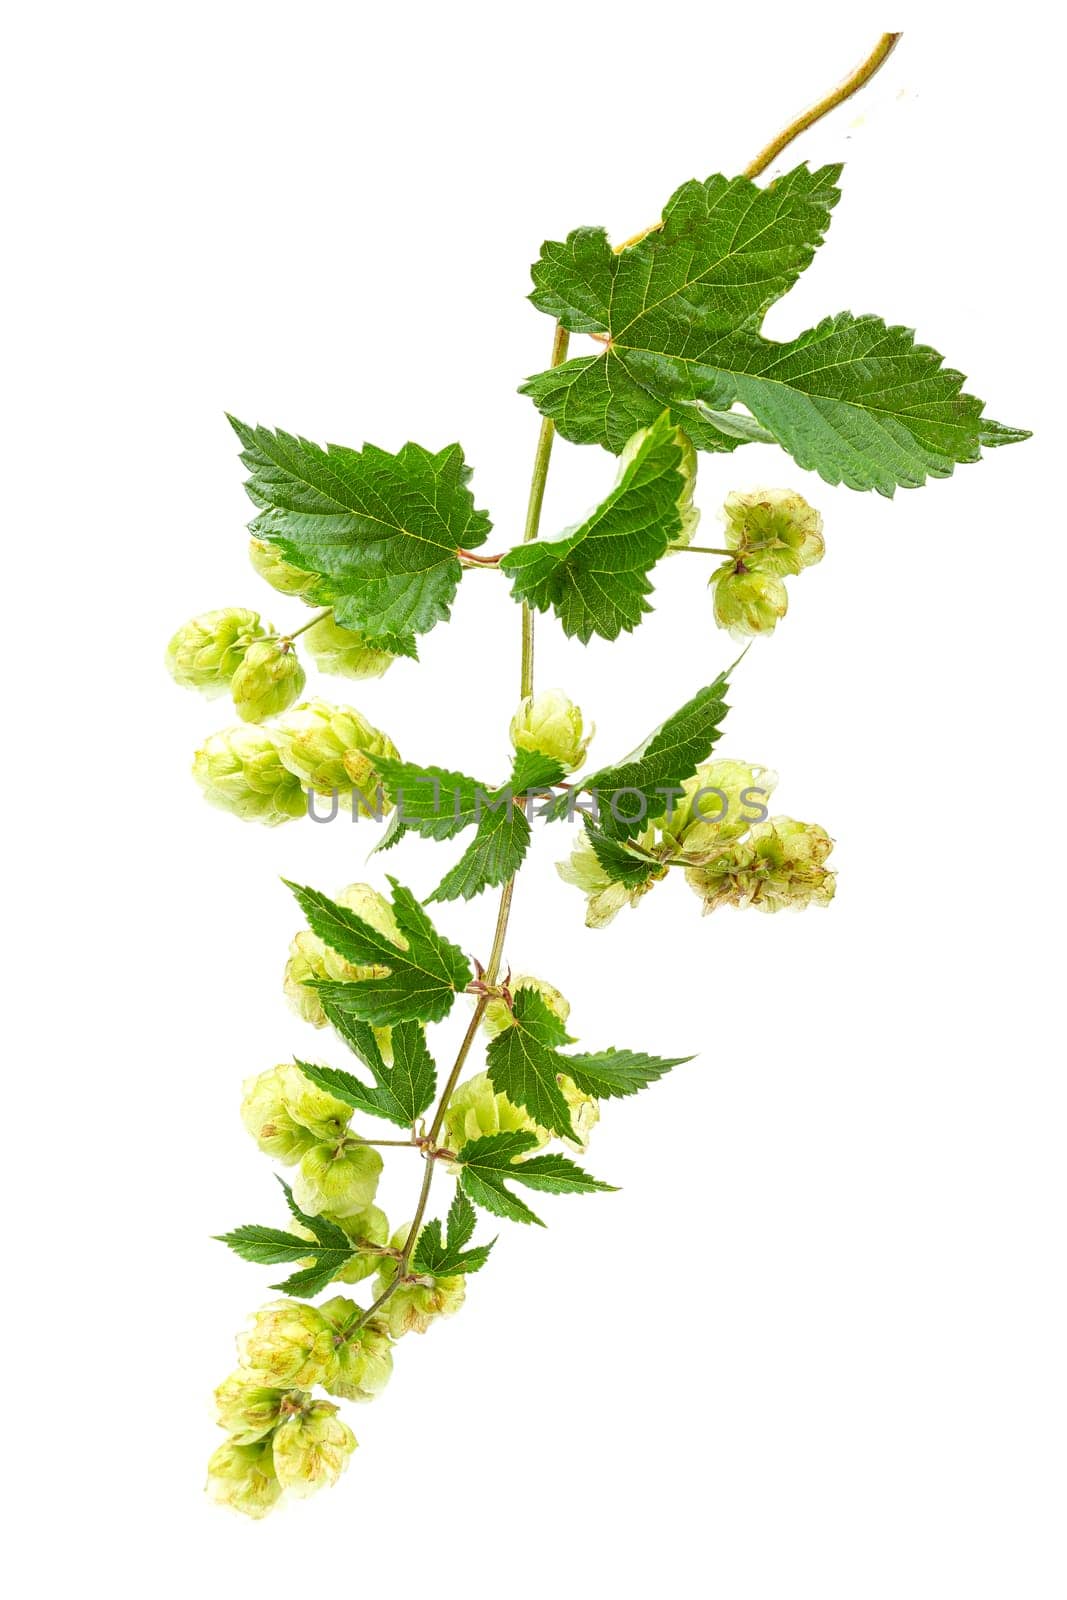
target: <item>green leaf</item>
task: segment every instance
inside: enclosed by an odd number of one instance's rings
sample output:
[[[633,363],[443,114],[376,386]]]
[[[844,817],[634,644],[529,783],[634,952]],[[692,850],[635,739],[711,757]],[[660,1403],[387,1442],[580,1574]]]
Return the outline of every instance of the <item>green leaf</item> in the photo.
[[[645,882],[649,875],[658,868],[658,864],[643,855],[635,855],[622,841],[617,841],[601,831],[586,818],[585,830],[590,840],[596,858],[612,881],[634,886]]]
[[[557,1046],[569,1038],[562,1025],[535,989],[521,988],[515,994],[513,1005],[514,1021],[491,1041],[487,1050],[487,1071],[494,1088],[504,1093],[513,1104],[525,1108],[536,1123],[563,1136],[576,1139],[569,1108],[558,1082],[558,1075],[566,1070],[566,1059],[557,1054]]]
[[[555,758],[540,751],[521,749],[514,754],[511,779],[511,786],[516,797],[549,789],[561,781],[566,775],[566,768]]]
[[[489,786],[465,774],[437,767],[374,757],[388,794],[398,806],[394,816],[401,818],[397,831],[412,831],[434,840],[448,840],[473,825],[477,831],[468,848],[425,902],[472,898],[487,887],[503,884],[519,869],[532,837],[528,821],[516,802],[530,790],[546,789],[559,781],[565,773],[559,762],[539,752],[519,751],[515,757],[510,784],[500,787]],[[391,837],[381,848],[396,841]]]
[[[706,759],[720,734],[719,726],[728,708],[724,696],[729,681],[724,673],[714,683],[703,688],[654,731],[627,759],[576,780],[575,787],[596,796],[599,807],[598,832],[612,839],[622,840],[636,836],[666,811],[668,800]],[[566,814],[572,800],[564,794],[544,814],[556,819]]]
[[[474,1208],[458,1186],[447,1216],[447,1234],[442,1240],[442,1226],[439,1218],[428,1222],[420,1234],[412,1259],[414,1271],[437,1277],[446,1277],[478,1271],[485,1264],[495,1241],[468,1250],[464,1249],[474,1231],[476,1216]]]
[[[485,888],[503,884],[516,873],[524,858],[531,840],[531,828],[524,813],[515,802],[511,787],[483,795],[479,820],[474,838],[464,853],[428,898],[428,902],[473,898]]]
[[[332,605],[339,624],[361,632],[371,644],[398,653],[416,655],[415,637],[447,618],[462,571],[456,550],[482,545],[492,525],[486,513],[475,509],[467,484],[471,474],[458,444],[434,453],[410,442],[394,455],[368,444],[361,451],[332,445],[324,449],[302,438],[229,418],[243,446],[241,458],[251,474],[245,487],[260,513],[250,526],[256,535],[273,543],[283,557],[319,578],[304,598],[311,603]]]
[[[217,1237],[244,1259],[257,1264],[292,1263],[311,1259],[311,1263],[273,1287],[287,1293],[307,1298],[325,1288],[342,1268],[359,1252],[351,1239],[334,1223],[323,1217],[308,1215],[297,1205],[290,1187],[280,1180],[291,1214],[315,1236],[310,1241],[282,1230],[258,1225],[245,1225]]]
[[[461,773],[434,766],[425,767],[375,755],[374,761],[389,798],[396,804],[403,829],[420,833],[424,837],[437,840],[448,840],[478,820],[478,795],[483,792],[478,780]]]
[[[570,1078],[578,1089],[597,1098],[615,1098],[631,1095],[691,1058],[661,1058],[640,1052],[610,1048],[600,1052],[567,1054],[558,1047],[571,1042],[562,1024],[534,989],[519,988],[513,1002],[514,1021],[490,1042],[487,1052],[487,1071],[494,1088],[515,1104],[524,1107],[536,1123],[566,1137],[574,1137],[569,1109],[559,1083],[561,1077]],[[524,1163],[524,1172],[533,1164]]]
[[[338,1271],[346,1265],[356,1252],[350,1250],[344,1256],[339,1252],[320,1251],[314,1264],[298,1271],[282,1281],[270,1286],[286,1294],[300,1298],[311,1298],[332,1284]]]
[[[363,1064],[369,1067],[377,1082],[387,1070],[372,1025],[345,1011],[328,999],[322,999],[320,990],[320,1000],[324,1014],[340,1037]]]
[[[512,595],[541,611],[555,610],[566,634],[587,643],[594,633],[609,640],[635,628],[644,614],[652,609],[645,598],[653,589],[646,575],[681,530],[682,516],[678,503],[687,483],[682,470],[684,439],[666,410],[650,428],[610,494],[582,524],[551,539],[542,538],[517,547],[503,557],[499,566],[513,580]]]
[[[374,1087],[366,1085],[353,1075],[343,1070],[296,1061],[297,1067],[311,1082],[354,1108],[386,1119],[403,1128],[410,1128],[432,1103],[436,1086],[436,1068],[426,1043],[424,1028],[414,1021],[396,1024],[392,1030],[393,1063],[388,1065],[377,1051],[377,1060],[365,1057],[376,1079]]]
[[[254,1225],[244,1225],[214,1238],[226,1244],[244,1260],[257,1264],[276,1264],[304,1260],[314,1248],[307,1240],[279,1229]]]
[[[597,1098],[613,1098],[631,1095],[663,1076],[669,1069],[692,1060],[691,1056],[680,1058],[660,1058],[643,1053],[609,1048],[601,1052],[573,1054],[563,1057],[566,1073],[580,1090]]]
[[[314,984],[324,1004],[378,1026],[408,1021],[438,1021],[448,1014],[456,995],[471,981],[471,969],[460,949],[438,935],[428,917],[410,891],[390,878],[395,918],[408,947],[403,951],[354,913],[315,890],[288,882],[313,931],[343,958],[357,964],[380,964],[390,969],[388,975],[354,982],[321,982]]]
[[[518,1131],[500,1133],[468,1141],[458,1153],[461,1186],[474,1202],[495,1214],[508,1219],[543,1226],[542,1220],[506,1184],[514,1181],[543,1192],[566,1193],[613,1192],[613,1187],[594,1178],[565,1157],[551,1154],[516,1160],[537,1145],[536,1136],[529,1132]]]
[[[607,341],[604,351],[533,376],[523,389],[569,440],[598,443],[618,454],[635,430],[651,425],[665,408],[699,448],[721,452],[768,432],[804,467],[817,471],[827,482],[885,494],[951,473],[955,464],[979,459],[982,445],[1012,442],[1026,434],[982,419],[983,402],[961,392],[963,378],[905,328],[889,327],[878,318],[840,313],[788,342],[769,341],[759,331],[765,313],[811,261],[837,200],[838,166],[811,171],[802,165],[762,189],[748,179],[717,176],[683,185],[666,205],[661,226],[616,255],[602,230],[581,229],[563,244],[546,244],[534,269],[534,303],[573,330],[597,333]]]

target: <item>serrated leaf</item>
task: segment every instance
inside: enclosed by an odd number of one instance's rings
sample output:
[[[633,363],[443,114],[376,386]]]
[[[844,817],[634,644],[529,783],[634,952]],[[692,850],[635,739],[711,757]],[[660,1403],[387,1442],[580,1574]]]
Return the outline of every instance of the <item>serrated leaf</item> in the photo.
[[[279,1178],[291,1214],[312,1233],[313,1239],[309,1240],[279,1229],[257,1225],[245,1225],[217,1237],[244,1259],[257,1264],[291,1263],[311,1259],[311,1263],[273,1287],[300,1297],[309,1297],[327,1286],[335,1276],[359,1252],[352,1240],[334,1223],[323,1217],[308,1215],[297,1204],[289,1186]]]
[[[477,780],[464,774],[434,766],[425,767],[375,755],[375,765],[388,795],[395,804],[404,830],[418,832],[424,837],[437,840],[449,840],[477,820],[478,797],[483,791]]]
[[[487,1050],[487,1071],[494,1088],[505,1095],[515,1105],[525,1108],[536,1123],[565,1137],[577,1140],[567,1102],[558,1083],[558,1075],[565,1070],[565,1059],[557,1054],[557,1046],[567,1040],[566,1030],[533,988],[519,988],[514,996],[513,1022],[492,1039]]]
[[[256,1225],[243,1225],[215,1238],[224,1243],[244,1260],[257,1264],[275,1264],[299,1261],[307,1258],[313,1247],[308,1240],[278,1229]]]
[[[420,1234],[412,1259],[414,1271],[436,1277],[446,1277],[478,1271],[486,1263],[495,1240],[485,1245],[464,1249],[474,1231],[476,1219],[475,1209],[458,1186],[447,1216],[446,1234],[443,1240],[440,1218],[427,1223]]]
[[[651,607],[645,598],[653,589],[646,575],[683,527],[679,501],[687,483],[683,472],[684,438],[666,410],[647,432],[612,492],[578,527],[516,547],[501,559],[500,567],[512,580],[512,595],[541,611],[555,610],[566,634],[588,643],[594,633],[609,640],[635,628]]]
[[[979,460],[982,444],[1013,442],[1025,433],[982,419],[983,402],[961,392],[964,379],[905,329],[888,326],[878,318],[840,313],[788,342],[769,341],[758,331],[765,313],[810,262],[837,199],[837,166],[811,172],[802,165],[762,189],[748,179],[717,176],[682,186],[667,204],[661,227],[616,254],[601,230],[582,229],[564,245],[546,244],[534,269],[534,303],[572,329],[596,332],[607,340],[603,354],[576,359],[529,379],[523,389],[569,440],[599,443],[618,454],[635,430],[651,425],[666,406],[700,449],[732,450],[745,441],[746,422],[739,404],[797,460],[829,481],[885,494],[951,473],[955,464]]]
[[[720,733],[719,726],[728,709],[724,696],[729,683],[724,673],[714,683],[699,690],[688,702],[652,732],[626,760],[577,779],[574,787],[597,797],[599,808],[598,831],[605,836],[619,841],[634,837],[665,812],[671,791],[677,791],[708,756]],[[544,814],[557,819],[568,812],[569,796],[561,796]]]
[[[354,913],[315,890],[288,882],[313,931],[343,958],[357,964],[380,964],[390,969],[388,975],[351,982],[321,982],[314,985],[324,1003],[379,1027],[406,1021],[439,1021],[449,1013],[457,992],[465,988],[471,978],[471,969],[460,949],[440,936],[411,892],[390,878],[393,894],[393,911],[408,948],[403,951]]]
[[[350,1249],[347,1253],[322,1251],[313,1265],[304,1268],[271,1287],[289,1295],[301,1298],[311,1298],[332,1284],[338,1271],[344,1267],[356,1252]],[[310,1246],[306,1254],[314,1253]]]
[[[532,832],[525,814],[516,803],[512,791],[505,788],[485,797],[474,838],[461,857],[428,898],[427,903],[472,898],[486,888],[503,884],[517,872],[529,847]]]
[[[434,766],[376,758],[387,791],[398,807],[393,816],[401,818],[397,831],[411,831],[436,841],[447,840],[473,825],[477,829],[473,840],[425,903],[474,897],[487,887],[501,885],[517,871],[527,851],[531,837],[529,824],[519,803],[529,790],[543,790],[560,781],[565,771],[558,761],[539,752],[521,751],[515,755],[510,785],[500,787],[484,784],[466,774]]]
[[[561,781],[566,776],[566,769],[556,758],[538,750],[521,749],[515,752],[512,768],[511,787],[517,797],[549,789]]]
[[[337,1033],[360,1061],[371,1069],[376,1081],[385,1070],[385,1065],[378,1042],[371,1025],[345,1011],[328,998],[324,999],[319,991],[323,1012]]]
[[[601,1052],[569,1054],[562,1058],[566,1064],[566,1072],[578,1089],[599,1099],[629,1096],[656,1081],[672,1068],[690,1061],[693,1057],[673,1058],[660,1058],[643,1053],[609,1048]]]
[[[427,1046],[423,1026],[414,1022],[404,1022],[393,1026],[391,1037],[393,1061],[388,1065],[377,1050],[364,1057],[376,1080],[373,1086],[366,1085],[352,1074],[339,1069],[319,1066],[296,1060],[297,1068],[313,1083],[354,1108],[386,1119],[401,1127],[410,1128],[427,1109],[435,1095],[437,1069]]]
[[[492,527],[487,514],[476,509],[467,484],[471,474],[458,444],[434,453],[410,442],[395,455],[368,444],[361,450],[331,445],[325,449],[303,438],[229,418],[243,446],[241,458],[251,474],[245,487],[260,513],[250,526],[256,535],[271,542],[285,559],[318,576],[316,585],[303,596],[311,603],[332,605],[338,623],[362,633],[369,643],[396,653],[415,654],[414,637],[446,619],[462,572],[457,550],[478,548]]]
[[[537,1146],[536,1136],[530,1132],[517,1131],[500,1133],[468,1141],[458,1153],[461,1186],[474,1202],[497,1215],[512,1220],[544,1226],[542,1220],[506,1184],[515,1181],[544,1192],[569,1193],[610,1192],[614,1187],[594,1178],[565,1157],[553,1154],[534,1156],[524,1160],[516,1159]]]
[[[597,828],[587,819],[585,823],[585,830],[598,861],[612,881],[632,886],[645,882],[651,872],[657,869],[657,863],[642,855],[636,855],[621,841],[615,840]]]

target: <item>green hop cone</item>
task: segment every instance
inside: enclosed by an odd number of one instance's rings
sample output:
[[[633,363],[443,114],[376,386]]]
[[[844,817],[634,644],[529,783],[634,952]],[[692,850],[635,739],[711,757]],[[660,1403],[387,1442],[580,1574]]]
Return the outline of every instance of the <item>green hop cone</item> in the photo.
[[[284,766],[273,738],[265,729],[239,725],[210,735],[196,753],[192,770],[209,803],[242,819],[272,826],[305,815],[306,801],[299,779]]]
[[[359,1327],[363,1309],[349,1299],[340,1296],[323,1303],[320,1309],[323,1315],[335,1330],[338,1363],[336,1372],[327,1385],[328,1391],[339,1398],[360,1402],[372,1401],[386,1386],[393,1369],[392,1341],[384,1324],[375,1318]]]
[[[339,1217],[325,1213],[325,1218],[340,1227],[351,1239],[354,1247],[365,1244],[377,1247],[386,1246],[389,1235],[389,1224],[385,1213],[376,1206],[372,1205],[347,1217]],[[382,1258],[377,1252],[368,1250],[352,1259],[334,1275],[333,1282],[352,1285],[372,1275],[379,1267]],[[311,1242],[314,1238],[312,1231],[297,1221],[290,1221],[289,1231]],[[309,1257],[298,1262],[297,1266],[312,1266],[315,1258]]]
[[[249,1330],[238,1336],[238,1348],[241,1365],[255,1372],[265,1386],[281,1388],[308,1388],[331,1377],[336,1367],[334,1332],[316,1307],[303,1302],[281,1299],[267,1305],[253,1316]]]
[[[594,1097],[580,1090],[571,1078],[559,1073],[557,1081],[569,1110],[576,1138],[563,1137],[562,1141],[565,1146],[578,1152],[583,1152],[587,1149],[592,1131],[600,1119],[599,1103]]]
[[[690,853],[707,845],[740,837],[760,818],[759,813],[777,784],[777,774],[768,769],[734,760],[723,759],[704,763],[683,786],[683,795],[675,796],[669,818],[665,817],[660,826],[664,840]]]
[[[295,1164],[315,1144],[315,1136],[290,1113],[285,1089],[296,1069],[290,1064],[282,1064],[244,1081],[241,1109],[242,1121],[263,1152],[286,1165]]]
[[[211,698],[224,692],[252,644],[263,637],[266,631],[257,612],[245,609],[227,608],[207,612],[188,621],[171,637],[166,654],[166,664],[174,680],[183,687],[195,688]]]
[[[285,1108],[291,1117],[319,1142],[336,1142],[345,1136],[352,1114],[352,1108],[311,1082],[294,1063],[281,1069],[280,1086]]]
[[[282,1414],[282,1406],[290,1390],[265,1386],[259,1373],[245,1368],[238,1368],[214,1390],[218,1424],[231,1435],[232,1442],[242,1445],[254,1444],[276,1428]]]
[[[328,1213],[339,1218],[352,1216],[370,1206],[374,1200],[383,1163],[379,1152],[353,1135],[332,1144],[316,1144],[302,1157],[293,1181],[293,1193],[301,1209],[312,1215]]]
[[[725,563],[714,572],[709,582],[712,589],[715,622],[737,639],[773,633],[778,621],[787,613],[788,597],[784,582],[775,574],[750,567],[740,558]]]
[[[377,1313],[378,1319],[394,1341],[409,1332],[424,1333],[438,1317],[455,1315],[464,1302],[466,1280],[464,1276],[438,1278],[422,1277],[415,1283],[404,1283],[392,1293]],[[395,1279],[399,1263],[387,1259],[380,1268],[377,1280],[377,1291],[380,1295]],[[405,1246],[411,1224],[396,1230],[390,1243],[394,1249],[401,1250]]]
[[[734,492],[727,497],[723,510],[726,546],[764,573],[782,576],[799,574],[805,567],[818,563],[824,555],[823,525],[821,515],[798,492],[778,489],[761,489],[747,493]]]
[[[285,710],[298,699],[306,683],[304,671],[288,640],[272,637],[251,644],[231,681],[231,691],[236,712],[245,722],[258,723]]]
[[[335,1483],[348,1464],[348,1459],[358,1446],[352,1431],[338,1417],[338,1407],[327,1401],[317,1401],[283,1421],[273,1436],[273,1463],[281,1487],[297,1496],[304,1497]]]
[[[249,546],[249,558],[255,571],[278,592],[289,595],[304,596],[320,581],[318,574],[303,570],[282,558],[273,543],[253,537]]]
[[[283,1494],[283,1487],[275,1470],[272,1445],[269,1440],[247,1445],[238,1444],[231,1440],[219,1447],[209,1459],[206,1490],[215,1502],[254,1519],[260,1519],[271,1511]]]
[[[650,863],[648,876],[635,885],[613,881],[597,858],[588,835],[583,829],[568,860],[557,863],[556,870],[562,881],[578,888],[587,896],[586,926],[597,929],[607,926],[623,907],[636,905],[668,872],[668,868]],[[648,828],[634,842],[643,850],[653,850],[657,844],[655,828]]]
[[[753,827],[744,839],[709,849],[704,863],[686,869],[686,880],[702,900],[705,915],[723,905],[750,907],[770,913],[785,909],[801,910],[813,905],[825,906],[832,900],[835,890],[835,873],[825,865],[834,843],[822,827],[779,816]]]
[[[582,713],[561,690],[551,689],[523,698],[511,721],[510,735],[513,746],[517,751],[537,751],[556,760],[569,772],[576,770],[584,762],[587,749],[595,731],[594,724],[584,731]]]
[[[327,1020],[316,991],[306,986],[309,980],[360,981],[386,975],[387,968],[377,964],[361,965],[348,962],[309,930],[302,930],[292,940],[283,980],[283,987],[288,1002],[297,1015],[317,1028],[325,1026]],[[382,895],[367,884],[357,883],[348,886],[334,897],[338,903],[353,911],[402,950],[408,946],[399,929],[392,908]],[[390,1028],[384,1027],[373,1030],[386,1060],[391,1059]]]
[[[320,671],[353,679],[371,679],[381,677],[397,658],[389,652],[370,646],[358,632],[345,628],[338,624],[331,613],[314,624],[304,635],[305,644]]]
[[[336,792],[346,809],[356,808],[361,815],[383,815],[392,809],[372,762],[375,754],[398,758],[398,752],[391,740],[368,722],[355,708],[334,706],[318,699],[301,704],[281,717],[272,730],[284,765],[314,793],[328,796]]]

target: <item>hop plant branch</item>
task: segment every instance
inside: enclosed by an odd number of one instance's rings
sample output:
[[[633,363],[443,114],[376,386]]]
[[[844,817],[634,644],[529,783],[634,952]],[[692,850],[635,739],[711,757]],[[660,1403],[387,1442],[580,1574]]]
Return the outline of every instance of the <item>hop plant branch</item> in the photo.
[[[287,1000],[308,1024],[332,1027],[363,1073],[296,1060],[248,1081],[241,1116],[262,1150],[297,1173],[283,1188],[290,1226],[243,1224],[217,1237],[247,1262],[295,1267],[239,1344],[241,1364],[215,1394],[227,1441],[211,1459],[208,1484],[216,1499],[258,1518],[288,1489],[299,1495],[337,1480],[357,1441],[315,1390],[367,1401],[388,1381],[395,1339],[459,1308],[467,1276],[484,1266],[496,1241],[471,1243],[480,1214],[543,1226],[518,1189],[579,1196],[613,1189],[550,1145],[584,1151],[602,1102],[634,1095],[689,1059],[618,1047],[573,1051],[568,1002],[550,983],[504,969],[516,884],[530,841],[530,816],[583,822],[560,877],[586,893],[586,925],[601,928],[679,868],[707,913],[726,905],[769,912],[828,904],[834,892],[830,837],[820,825],[767,814],[776,774],[741,761],[714,758],[735,665],[696,691],[622,758],[585,771],[592,728],[562,690],[534,691],[535,611],[554,612],[567,636],[611,640],[642,622],[656,562],[674,552],[722,558],[709,579],[717,625],[746,640],[772,632],[787,608],[786,582],[823,559],[822,516],[795,490],[764,489],[726,496],[724,545],[694,544],[697,452],[726,453],[754,441],[777,443],[829,481],[890,494],[1027,435],[982,418],[982,403],[958,392],[963,379],[904,330],[842,312],[785,346],[758,331],[764,314],[812,260],[836,202],[839,167],[797,168],[760,189],[753,182],[799,134],[859,90],[885,62],[900,35],[888,33],[847,80],[784,128],[735,180],[719,175],[681,186],[651,228],[612,248],[603,229],[585,228],[543,246],[530,299],[555,322],[549,367],[522,386],[541,412],[521,542],[498,555],[481,551],[492,526],[468,487],[471,472],[460,447],[350,450],[232,419],[255,507],[251,563],[271,586],[320,610],[287,634],[236,607],[195,618],[172,638],[167,662],[177,683],[213,696],[229,689],[244,724],[208,738],[193,768],[210,802],[270,826],[301,815],[323,794],[360,817],[395,808],[376,848],[389,849],[407,832],[442,843],[473,826],[473,843],[423,902],[391,876],[392,901],[367,884],[351,884],[335,897],[290,883],[309,926],[293,940],[284,980]],[[378,677],[444,620],[465,571],[503,571],[520,610],[519,704],[508,728],[514,755],[508,784],[487,786],[447,766],[403,761],[391,739],[352,707],[299,699],[305,676],[292,645],[299,638],[322,670],[353,678]],[[555,433],[618,456],[618,480],[596,509],[563,533],[540,535]],[[437,931],[425,907],[499,887],[495,924],[485,967]],[[415,1149],[424,1162],[410,1222],[394,1234],[374,1202],[385,1149]],[[442,1086],[425,1032],[464,995],[474,1003]],[[366,1308],[340,1294],[313,1306],[315,1296],[374,1273],[377,1289]],[[440,1164],[455,1183],[446,1219],[427,1215]],[[384,1119],[404,1136],[369,1138],[351,1126],[353,1114]],[[484,1072],[464,1077],[480,1029],[489,1035]],[[598,353],[568,361],[570,332],[590,335]]]

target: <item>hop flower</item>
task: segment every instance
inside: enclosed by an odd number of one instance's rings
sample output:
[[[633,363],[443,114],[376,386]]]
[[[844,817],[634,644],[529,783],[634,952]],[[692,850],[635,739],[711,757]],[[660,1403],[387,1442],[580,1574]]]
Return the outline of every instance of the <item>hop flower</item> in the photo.
[[[709,851],[707,862],[687,869],[686,880],[702,900],[705,914],[722,905],[751,906],[766,913],[828,904],[835,892],[835,873],[824,865],[834,843],[819,825],[802,823],[784,816],[754,826],[745,838]]]
[[[445,1147],[456,1153],[467,1140],[479,1138],[500,1132],[527,1131],[535,1133],[541,1145],[548,1141],[549,1134],[538,1126],[524,1109],[516,1106],[503,1094],[493,1088],[487,1073],[483,1072],[475,1075],[458,1085],[449,1102],[442,1127]]]
[[[675,799],[674,804],[661,826],[664,839],[692,854],[702,848],[741,836],[758,820],[765,801],[776,786],[777,774],[767,769],[734,760],[717,760],[702,764],[683,786],[683,794]]]
[[[210,803],[245,820],[256,820],[270,827],[305,814],[306,803],[299,779],[285,768],[271,735],[264,729],[237,725],[209,736],[194,757],[193,774]]]
[[[513,746],[517,751],[537,751],[558,761],[566,771],[575,771],[584,761],[587,749],[595,731],[593,724],[584,733],[582,713],[562,691],[553,689],[523,699],[511,721],[510,735]]]
[[[337,1370],[327,1386],[329,1392],[340,1398],[361,1402],[374,1399],[386,1385],[392,1373],[392,1342],[384,1324],[374,1319],[362,1326],[358,1325],[363,1313],[360,1307],[347,1298],[337,1297],[324,1303],[320,1308],[323,1315],[335,1330],[338,1362]]]
[[[231,690],[235,708],[243,721],[257,723],[286,709],[302,694],[306,680],[303,669],[289,641],[273,637],[252,643],[232,678]]]
[[[244,1446],[231,1440],[220,1446],[209,1459],[206,1490],[216,1502],[255,1519],[260,1519],[269,1513],[284,1492],[276,1473],[270,1440]]]
[[[282,558],[272,543],[252,537],[249,547],[249,558],[255,571],[277,591],[288,595],[301,596],[306,594],[320,581],[318,574],[305,571]]]
[[[341,1227],[355,1245],[366,1243],[376,1246],[385,1246],[389,1236],[389,1226],[385,1212],[372,1204],[364,1210],[344,1218],[325,1214],[326,1219]],[[379,1267],[381,1258],[377,1253],[367,1252],[356,1256],[334,1274],[333,1281],[339,1283],[354,1284],[373,1274]],[[289,1222],[289,1231],[311,1242],[314,1238],[312,1231],[296,1220]],[[297,1263],[302,1266],[311,1266],[315,1258],[309,1257]]]
[[[778,576],[799,574],[803,568],[818,563],[824,555],[823,525],[821,515],[797,492],[777,489],[761,489],[748,493],[730,493],[723,507],[726,548],[738,551],[749,564],[757,566],[760,571]]]
[[[518,975],[512,978],[509,986],[513,995],[522,990],[533,990],[539,995],[549,1010],[562,1024],[566,1025],[571,1009],[570,1004],[560,991],[546,981],[526,975]],[[483,1027],[490,1037],[495,1037],[507,1027],[512,1025],[514,1020],[511,1010],[501,997],[490,1000],[483,1016]]]
[[[289,1391],[264,1385],[261,1374],[240,1367],[221,1383],[215,1391],[218,1424],[229,1432],[233,1443],[241,1445],[253,1444],[262,1439],[276,1427],[281,1417],[281,1407]]]
[[[396,658],[390,652],[375,648],[367,643],[359,633],[338,625],[332,613],[310,627],[304,636],[306,646],[321,671],[354,679],[366,679],[382,677]]]
[[[340,1218],[365,1210],[374,1200],[383,1163],[378,1151],[351,1135],[334,1145],[315,1144],[301,1159],[293,1184],[293,1194],[302,1210],[313,1215],[328,1213]]]
[[[348,1459],[358,1446],[352,1431],[338,1417],[338,1407],[327,1401],[317,1401],[285,1420],[273,1435],[273,1463],[281,1487],[302,1498],[336,1482],[347,1465]]]
[[[383,793],[372,759],[375,754],[395,758],[399,755],[392,741],[363,718],[354,708],[333,706],[321,700],[310,700],[296,707],[276,723],[273,730],[284,765],[315,793],[328,795],[336,791],[345,807],[355,806],[362,815],[382,815],[393,807]]]
[[[772,573],[749,567],[743,559],[726,561],[713,573],[709,582],[714,592],[714,613],[717,624],[738,639],[773,632],[778,620],[786,614],[788,603],[787,591],[781,579]]]
[[[294,1064],[287,1064],[274,1070],[285,1111],[318,1142],[335,1142],[344,1136],[352,1115],[352,1108],[316,1085]]]
[[[286,1165],[294,1164],[314,1146],[315,1135],[293,1116],[289,1108],[286,1090],[294,1073],[302,1076],[292,1064],[282,1064],[244,1081],[241,1109],[242,1121],[263,1152]]]
[[[588,834],[582,831],[568,861],[557,863],[556,871],[564,882],[580,888],[587,896],[586,927],[597,928],[607,926],[625,905],[634,906],[668,871],[668,867],[650,863],[648,877],[635,885],[613,881],[597,858]],[[656,844],[655,828],[648,828],[635,841],[643,850],[652,850]]]
[[[181,686],[195,688],[211,697],[224,692],[252,643],[262,638],[265,631],[258,613],[247,609],[227,608],[207,612],[188,621],[172,637],[167,648],[166,663],[175,681]]]
[[[315,1306],[282,1298],[269,1304],[254,1315],[250,1329],[238,1337],[238,1350],[242,1365],[254,1371],[265,1386],[281,1388],[307,1388],[331,1378],[336,1366],[333,1330]]]
[[[689,545],[700,519],[700,512],[693,503],[697,466],[697,452],[686,434],[679,430],[675,435],[675,440],[681,448],[682,453],[679,465],[682,481],[676,501],[681,519],[681,528],[671,542],[670,549],[679,549]],[[619,459],[619,480],[639,451],[648,433],[649,429],[642,429],[629,439]]]
[[[348,962],[308,930],[302,930],[292,940],[283,982],[284,992],[295,1013],[318,1028],[324,1026],[327,1020],[315,990],[305,986],[310,979],[355,982],[385,975],[387,968],[377,964],[364,965]],[[392,908],[382,895],[367,884],[357,883],[348,886],[335,897],[337,903],[354,912],[400,949],[407,949],[407,943],[400,931]]]
[[[562,1141],[565,1146],[578,1152],[583,1152],[587,1149],[592,1131],[600,1119],[599,1103],[594,1097],[580,1090],[570,1077],[560,1074],[556,1079],[570,1112],[571,1122],[576,1138],[563,1137]]]
[[[454,1276],[430,1279],[424,1278],[416,1283],[404,1283],[385,1301],[378,1314],[378,1319],[394,1340],[409,1332],[424,1333],[437,1317],[454,1315],[462,1305],[465,1297],[465,1276]],[[379,1270],[377,1285],[379,1294],[392,1283],[398,1271],[399,1262],[387,1259]],[[410,1228],[410,1223],[397,1230],[390,1241],[393,1248],[400,1250],[405,1246]]]

